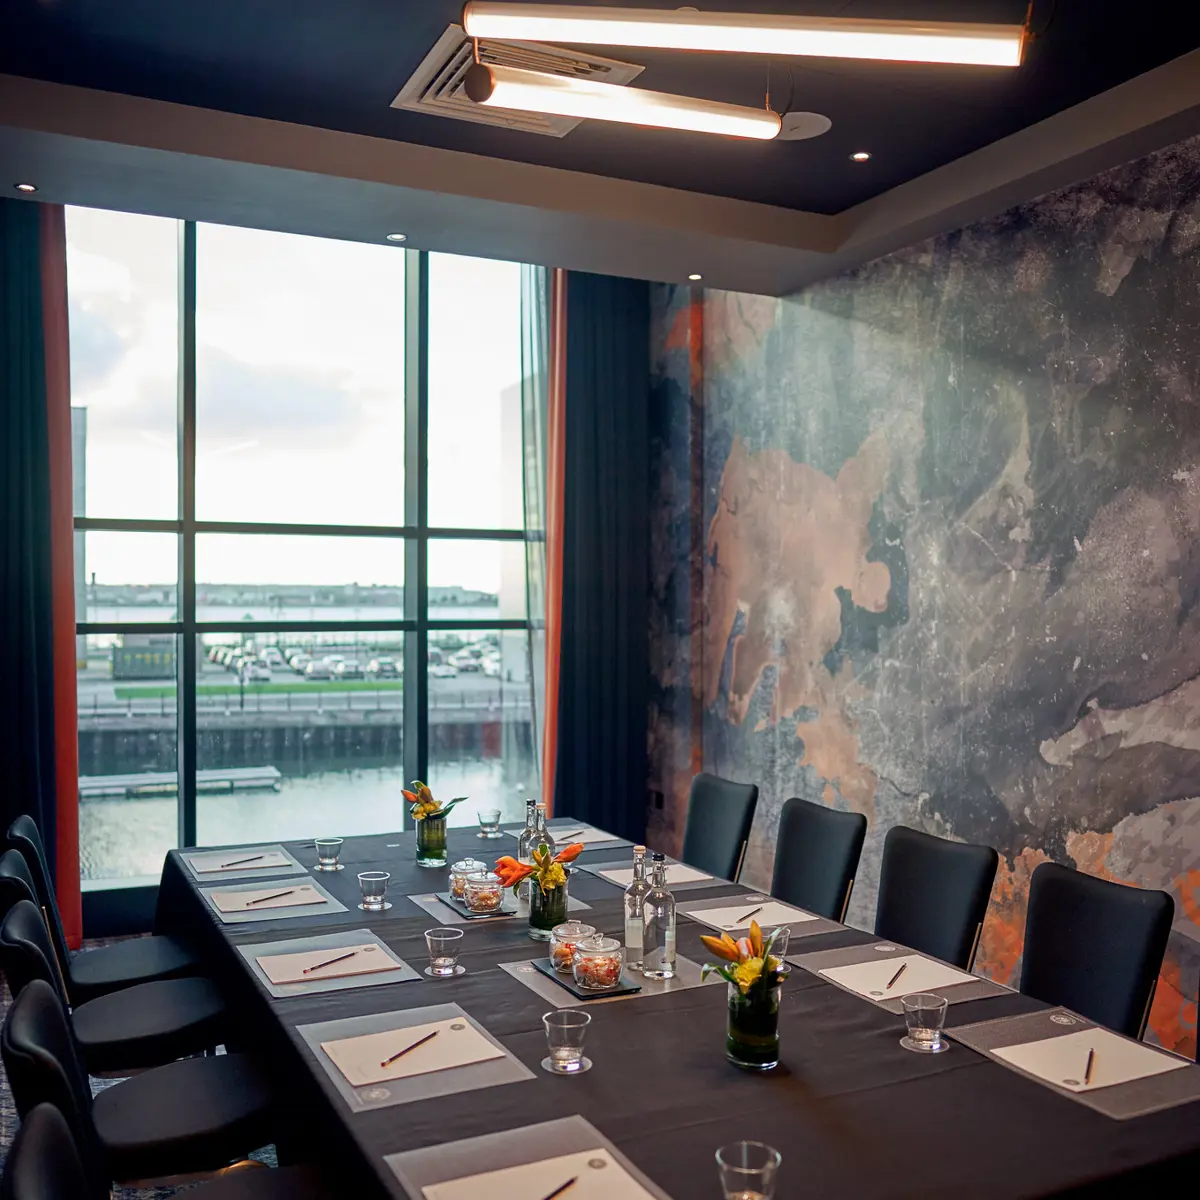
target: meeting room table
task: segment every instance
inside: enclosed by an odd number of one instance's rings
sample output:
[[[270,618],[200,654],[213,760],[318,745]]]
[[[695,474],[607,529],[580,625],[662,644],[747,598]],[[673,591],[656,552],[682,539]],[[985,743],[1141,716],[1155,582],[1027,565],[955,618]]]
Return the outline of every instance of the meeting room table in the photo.
[[[953,1039],[946,1054],[917,1054],[900,1047],[905,1017],[797,966],[782,986],[780,1065],[767,1073],[742,1070],[725,1060],[726,984],[716,981],[588,1001],[587,1074],[560,1077],[542,1069],[547,1050],[543,1013],[579,1002],[527,966],[548,956],[521,916],[465,922],[432,898],[448,889],[448,869],[417,866],[413,831],[345,838],[337,872],[317,872],[314,842],[273,842],[262,873],[249,862],[233,885],[211,870],[224,864],[188,850],[168,854],[158,900],[157,930],[192,942],[229,999],[236,1025],[229,1044],[257,1052],[278,1088],[277,1139],[281,1160],[317,1161],[327,1167],[349,1198],[458,1196],[454,1190],[423,1193],[421,1180],[456,1178],[603,1145],[668,1200],[715,1200],[722,1195],[713,1156],[718,1147],[744,1138],[771,1144],[783,1153],[777,1197],[971,1198],[1131,1194],[1134,1188],[1180,1186],[1200,1156],[1200,1102],[1188,1098],[1119,1120]],[[453,1073],[455,1091],[431,1073],[388,1087],[350,1088],[320,1047],[339,1038],[441,1019],[451,1015],[489,1041],[497,1058]],[[390,973],[343,978],[335,985],[274,985],[256,959],[321,948],[370,946],[390,955]],[[596,865],[632,862],[628,841],[589,842],[569,880],[575,918],[622,939],[623,888],[599,874]],[[978,996],[950,1005],[946,1029],[1047,1011],[1047,1006],[998,986],[980,985]],[[222,915],[210,894],[248,881],[262,891],[314,887],[312,905]],[[823,920],[792,942],[788,953],[850,959],[877,940],[866,933]],[[460,975],[429,978],[425,931],[440,924],[462,928]],[[448,861],[515,854],[515,836],[485,841],[467,827],[448,830]],[[681,907],[761,895],[741,885],[705,878],[675,890]],[[711,958],[699,940],[706,927],[680,912],[676,943],[681,962],[700,964]],[[389,871],[386,912],[362,912],[358,872]],[[504,1200],[526,1200],[521,1191],[498,1189]],[[251,858],[260,848],[237,846],[230,850]]]

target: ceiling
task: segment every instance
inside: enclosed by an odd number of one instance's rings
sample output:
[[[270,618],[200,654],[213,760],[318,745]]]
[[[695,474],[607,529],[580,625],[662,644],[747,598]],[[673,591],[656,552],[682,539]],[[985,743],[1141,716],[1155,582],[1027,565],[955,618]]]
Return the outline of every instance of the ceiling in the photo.
[[[648,184],[819,214],[839,214],[1200,47],[1200,5],[1173,0],[1034,0],[1032,26],[1038,34],[1018,70],[775,59],[770,68],[774,106],[823,113],[834,121],[831,132],[813,141],[762,143],[586,122],[560,140],[391,109],[389,103],[441,33],[461,16],[461,0],[67,0],[2,0],[4,32],[0,42],[0,72],[247,116]],[[768,64],[752,57],[592,48],[647,67],[634,85],[753,105],[762,101]],[[1020,22],[1027,0],[720,0],[711,6],[730,11]],[[869,164],[855,165],[848,156],[861,148],[873,152]]]

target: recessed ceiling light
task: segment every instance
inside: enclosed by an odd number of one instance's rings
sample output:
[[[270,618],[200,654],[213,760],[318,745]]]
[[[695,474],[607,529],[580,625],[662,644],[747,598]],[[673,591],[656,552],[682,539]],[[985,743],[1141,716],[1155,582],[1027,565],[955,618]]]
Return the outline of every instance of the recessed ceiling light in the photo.
[[[689,282],[690,281],[696,282],[702,280],[702,275],[698,273],[692,273],[688,275]]]
[[[864,151],[859,151],[851,154],[851,160],[857,163],[863,163],[868,161],[872,156],[870,152]]]
[[[395,232],[386,235],[386,240],[395,243],[401,243],[406,240],[407,234]]]
[[[38,190],[37,185],[26,182],[19,182],[14,185],[16,191],[30,194],[34,193]]]

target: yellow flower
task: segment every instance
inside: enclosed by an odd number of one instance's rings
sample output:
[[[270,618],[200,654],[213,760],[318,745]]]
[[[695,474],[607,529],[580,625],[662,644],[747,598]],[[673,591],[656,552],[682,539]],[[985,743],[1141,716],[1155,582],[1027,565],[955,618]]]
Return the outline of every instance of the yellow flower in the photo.
[[[564,869],[560,864],[552,862],[548,867],[539,872],[539,880],[543,891],[565,885],[567,876]]]
[[[746,994],[751,985],[760,977],[763,967],[763,959],[759,957],[752,957],[740,963],[732,972],[735,980],[742,994]]]

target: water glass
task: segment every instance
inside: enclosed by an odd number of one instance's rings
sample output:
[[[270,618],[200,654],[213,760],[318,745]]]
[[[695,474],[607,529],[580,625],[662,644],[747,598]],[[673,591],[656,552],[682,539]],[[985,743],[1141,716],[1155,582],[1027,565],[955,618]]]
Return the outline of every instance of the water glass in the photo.
[[[485,839],[496,839],[504,836],[500,829],[501,809],[478,810],[477,817],[479,828],[478,837]]]
[[[462,929],[447,927],[438,927],[425,931],[425,937],[429,954],[429,965],[424,972],[428,975],[437,978],[449,977],[464,973],[465,969],[457,964],[461,943],[464,933]]]
[[[314,842],[317,855],[316,869],[322,871],[337,871],[342,869],[338,861],[343,839],[339,838],[316,838]]]
[[[380,912],[391,907],[390,903],[385,900],[387,885],[391,875],[387,872],[377,871],[360,872],[358,878],[362,894],[361,910],[372,912]]]
[[[582,1053],[586,1032],[592,1016],[577,1009],[561,1009],[545,1014],[543,1018],[550,1055],[540,1063],[544,1069],[552,1073],[563,1074],[579,1074],[591,1068],[592,1064]]]
[[[715,1155],[725,1200],[773,1200],[777,1175],[782,1155],[769,1145],[753,1141],[740,1141],[720,1148]]]
[[[948,1002],[944,997],[930,993],[915,993],[904,997],[902,1002],[907,1028],[907,1036],[901,1039],[901,1045],[907,1049],[923,1053],[940,1053],[950,1047],[943,1035],[943,1029],[947,1014]]]

